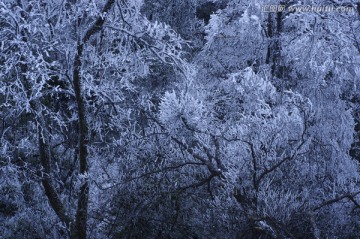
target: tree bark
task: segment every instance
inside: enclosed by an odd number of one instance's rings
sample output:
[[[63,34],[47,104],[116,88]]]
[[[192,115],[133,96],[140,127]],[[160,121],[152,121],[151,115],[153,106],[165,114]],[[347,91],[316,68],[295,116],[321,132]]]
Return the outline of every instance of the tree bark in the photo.
[[[36,100],[30,102],[30,106],[33,111],[39,113],[35,115],[35,120],[37,124],[38,132],[38,145],[40,161],[41,165],[43,168],[43,173],[41,182],[44,188],[45,194],[49,201],[50,205],[58,217],[59,217],[60,221],[64,223],[69,230],[72,218],[68,214],[66,209],[62,202],[58,193],[52,181],[51,174],[51,154],[49,148],[49,137],[46,122],[44,117],[42,113],[42,109],[40,103]],[[24,63],[20,63],[20,67],[22,74],[21,80],[25,89],[26,94],[29,99],[31,96],[31,87],[29,82],[25,75],[28,70],[28,66]],[[23,40],[27,43],[26,35],[22,33]],[[20,61],[25,61],[22,57]]]
[[[80,71],[82,64],[81,59],[83,54],[84,46],[93,34],[97,32],[102,28],[105,21],[104,17],[100,16],[96,21],[86,32],[84,36],[81,40],[77,45],[77,51],[74,59],[73,70],[73,82],[75,95],[76,99],[77,109],[79,128],[79,160],[80,164],[79,173],[84,176],[84,181],[80,187],[77,209],[74,228],[72,230],[72,239],[86,239],[87,231],[87,226],[89,190],[88,173],[87,149],[88,141],[88,125],[86,119],[86,111],[81,89],[81,76]],[[103,14],[109,11],[116,0],[108,0],[104,6],[102,10]]]

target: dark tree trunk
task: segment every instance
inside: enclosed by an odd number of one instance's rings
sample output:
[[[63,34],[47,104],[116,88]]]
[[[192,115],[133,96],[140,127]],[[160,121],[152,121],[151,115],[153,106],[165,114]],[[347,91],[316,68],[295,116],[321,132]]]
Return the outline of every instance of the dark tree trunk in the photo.
[[[86,32],[83,38],[77,45],[77,51],[74,59],[73,80],[74,90],[76,99],[78,119],[79,129],[79,160],[80,164],[79,173],[85,176],[84,181],[80,187],[75,223],[74,227],[72,229],[71,237],[74,239],[86,239],[87,231],[88,206],[89,190],[89,185],[87,176],[88,172],[87,152],[88,138],[88,125],[86,119],[86,111],[81,89],[81,76],[80,72],[82,64],[81,59],[83,54],[84,46],[93,34],[94,34],[101,30],[103,25],[105,21],[105,17],[99,17],[96,21]],[[102,9],[102,13],[109,11],[113,4],[114,4],[115,0],[108,0]]]

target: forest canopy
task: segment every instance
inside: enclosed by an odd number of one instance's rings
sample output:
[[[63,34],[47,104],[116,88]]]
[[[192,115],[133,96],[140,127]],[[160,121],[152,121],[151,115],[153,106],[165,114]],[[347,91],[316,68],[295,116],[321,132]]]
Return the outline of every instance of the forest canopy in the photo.
[[[317,0],[291,1],[225,0],[3,0],[0,5],[0,234],[3,239],[66,238],[75,239],[98,238],[297,238],[357,238],[360,228],[360,5],[357,1]]]

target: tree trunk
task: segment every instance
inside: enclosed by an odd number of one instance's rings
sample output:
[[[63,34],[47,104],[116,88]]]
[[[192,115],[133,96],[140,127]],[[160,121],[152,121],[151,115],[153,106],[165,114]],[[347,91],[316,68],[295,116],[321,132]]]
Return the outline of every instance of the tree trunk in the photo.
[[[77,109],[79,128],[79,159],[80,165],[79,172],[83,177],[83,182],[80,188],[74,228],[73,226],[71,236],[74,239],[86,239],[87,231],[87,218],[89,193],[88,170],[87,154],[88,136],[88,125],[86,119],[86,111],[81,89],[81,76],[80,72],[82,64],[81,59],[83,54],[84,46],[90,38],[90,37],[101,29],[105,21],[105,18],[100,16],[97,20],[86,32],[83,38],[79,43],[78,41],[76,56],[75,54],[73,69],[73,82],[75,95],[76,99]],[[108,12],[116,0],[108,0],[102,9],[102,13]]]

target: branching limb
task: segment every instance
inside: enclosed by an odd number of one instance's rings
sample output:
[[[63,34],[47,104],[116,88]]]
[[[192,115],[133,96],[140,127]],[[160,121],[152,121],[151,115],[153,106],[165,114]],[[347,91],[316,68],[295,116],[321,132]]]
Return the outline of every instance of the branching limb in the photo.
[[[345,199],[351,200],[350,201],[354,204],[356,208],[360,209],[360,204],[355,198],[356,196],[360,194],[360,191],[353,193],[345,194],[341,196],[339,196],[333,199],[325,201],[319,205],[312,209],[312,211],[316,211],[326,206],[330,205],[334,203],[337,203]]]

